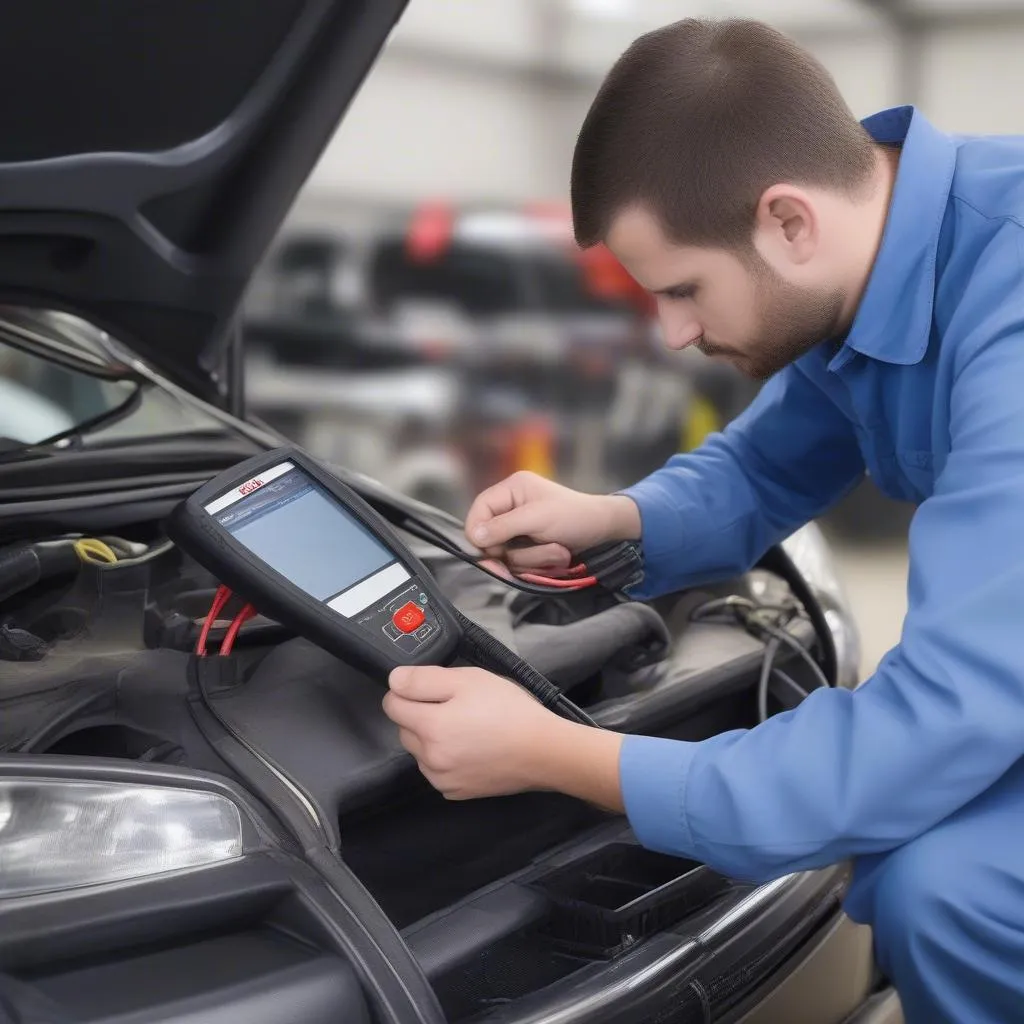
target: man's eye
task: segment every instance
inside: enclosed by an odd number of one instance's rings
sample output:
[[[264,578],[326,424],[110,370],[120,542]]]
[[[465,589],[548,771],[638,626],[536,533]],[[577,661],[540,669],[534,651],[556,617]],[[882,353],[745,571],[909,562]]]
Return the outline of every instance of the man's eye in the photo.
[[[670,298],[676,300],[685,300],[692,299],[696,293],[696,288],[688,287],[689,288],[673,289],[668,293]]]

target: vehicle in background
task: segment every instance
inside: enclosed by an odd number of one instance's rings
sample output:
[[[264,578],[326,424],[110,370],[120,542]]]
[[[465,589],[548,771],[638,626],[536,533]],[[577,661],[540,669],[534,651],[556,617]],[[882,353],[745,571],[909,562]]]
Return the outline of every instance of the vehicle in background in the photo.
[[[416,449],[416,473],[405,473],[397,445],[391,465],[396,486],[409,487],[454,511],[465,511],[465,498],[515,469],[529,469],[592,489],[619,487],[656,466],[693,439],[694,422],[709,430],[719,422],[655,337],[650,301],[603,246],[583,253],[572,242],[565,215],[556,208],[456,210],[443,203],[426,203],[408,216],[385,220],[367,237],[358,240],[324,232],[296,232],[283,238],[263,271],[245,312],[246,359],[250,409],[319,454],[336,454],[339,444],[358,466],[356,431],[374,424],[370,393],[384,397],[372,458],[381,459],[380,438],[385,433]],[[437,396],[428,415],[421,404],[407,408],[407,396],[422,395],[432,386]]]

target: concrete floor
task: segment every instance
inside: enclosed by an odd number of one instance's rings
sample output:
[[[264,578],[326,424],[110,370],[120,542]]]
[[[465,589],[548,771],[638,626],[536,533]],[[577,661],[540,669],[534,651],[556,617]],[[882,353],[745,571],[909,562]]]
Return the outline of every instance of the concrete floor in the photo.
[[[884,654],[898,642],[906,609],[907,552],[903,544],[874,545],[838,545],[834,548],[837,563],[861,629],[863,651],[862,674],[864,678],[871,674]]]

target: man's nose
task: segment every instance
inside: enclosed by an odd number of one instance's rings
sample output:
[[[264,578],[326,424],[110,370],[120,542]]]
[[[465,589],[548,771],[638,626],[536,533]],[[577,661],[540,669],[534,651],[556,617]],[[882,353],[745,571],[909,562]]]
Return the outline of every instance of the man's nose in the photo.
[[[660,318],[665,344],[671,349],[680,351],[700,341],[703,335],[703,330],[701,326],[694,318],[668,315],[663,314]]]

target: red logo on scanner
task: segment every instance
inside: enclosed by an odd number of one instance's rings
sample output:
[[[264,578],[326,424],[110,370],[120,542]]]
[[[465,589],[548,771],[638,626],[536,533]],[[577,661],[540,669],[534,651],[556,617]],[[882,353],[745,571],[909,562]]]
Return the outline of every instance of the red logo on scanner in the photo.
[[[243,497],[248,495],[260,488],[264,486],[264,482],[260,478],[255,478],[245,483],[238,488],[238,493]]]

